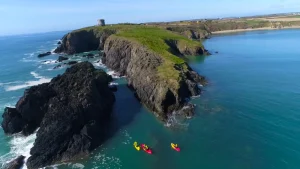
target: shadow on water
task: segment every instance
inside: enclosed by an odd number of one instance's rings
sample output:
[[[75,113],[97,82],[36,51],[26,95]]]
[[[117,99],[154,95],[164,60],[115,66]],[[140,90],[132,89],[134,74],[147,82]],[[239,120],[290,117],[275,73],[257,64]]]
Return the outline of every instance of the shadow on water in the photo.
[[[123,83],[119,85],[118,86],[118,90],[119,91],[115,92],[116,101],[114,106],[113,113],[112,121],[110,126],[108,139],[110,138],[119,131],[119,130],[128,125],[133,121],[135,117],[141,110],[142,106],[140,102],[135,98],[133,92],[127,87],[127,83]]]
[[[209,56],[201,55],[199,56],[187,56],[187,61],[190,63],[203,63],[205,61],[206,57],[207,57]]]

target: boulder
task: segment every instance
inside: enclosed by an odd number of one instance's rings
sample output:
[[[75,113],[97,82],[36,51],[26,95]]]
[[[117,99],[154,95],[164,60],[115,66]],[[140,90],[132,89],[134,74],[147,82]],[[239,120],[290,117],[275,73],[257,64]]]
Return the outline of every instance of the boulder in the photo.
[[[50,53],[52,52],[45,52],[47,53],[42,53],[38,55],[39,58],[44,57],[52,54]]]
[[[67,57],[59,56],[57,61],[60,62],[65,61],[63,60],[68,60],[68,58]]]
[[[86,156],[106,139],[109,131],[111,112],[115,99],[114,95],[110,89],[109,84],[112,80],[111,76],[107,75],[104,71],[95,69],[91,63],[87,62],[82,62],[67,69],[65,73],[52,79],[50,83],[46,83],[26,89],[24,94],[17,103],[15,108],[6,108],[3,117],[2,127],[6,134],[13,134],[21,131],[25,135],[32,134],[38,127],[37,136],[34,145],[30,152],[31,155],[27,162],[27,168],[32,169],[40,168],[57,163],[67,162],[71,160],[76,160]]]
[[[18,157],[10,162],[4,166],[4,169],[21,169],[24,164],[24,162],[25,156],[22,156],[22,155]]]
[[[61,43],[61,41],[57,41],[59,42],[56,44],[60,45]]]

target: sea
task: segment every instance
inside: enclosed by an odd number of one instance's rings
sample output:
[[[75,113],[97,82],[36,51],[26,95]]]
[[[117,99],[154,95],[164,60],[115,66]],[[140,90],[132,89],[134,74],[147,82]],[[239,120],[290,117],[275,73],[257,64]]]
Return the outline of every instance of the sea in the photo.
[[[195,116],[189,119],[182,119],[174,114],[167,123],[162,123],[136,100],[133,94],[126,86],[126,81],[124,77],[114,77],[114,83],[118,85],[113,115],[114,132],[108,140],[88,157],[77,161],[50,166],[45,168],[70,169],[235,169],[300,169],[300,163],[300,30],[294,29],[284,30],[258,31],[214,36],[203,42],[205,46],[212,54],[211,56],[190,56],[190,66],[196,71],[207,78],[209,84],[202,87],[202,94],[198,97],[192,98],[191,102],[197,105]],[[54,50],[59,40],[66,32],[54,32],[48,33],[0,37],[0,116],[6,106],[13,107],[26,89],[34,85],[48,82],[54,77],[64,72],[66,68],[52,69],[59,63],[54,63],[59,55],[53,54],[43,58],[36,58],[39,53]],[[19,134],[11,135],[5,135],[1,127],[0,132],[0,169],[6,163],[20,155],[30,157],[30,151],[36,137],[35,133],[25,138]],[[149,145],[154,150],[152,155],[134,149],[133,145],[135,141]],[[103,65],[97,62],[99,58],[89,60],[99,69],[104,69],[111,74],[115,75]],[[182,150],[178,153],[170,148],[170,142],[177,143]],[[71,60],[84,61],[79,55],[70,56]]]

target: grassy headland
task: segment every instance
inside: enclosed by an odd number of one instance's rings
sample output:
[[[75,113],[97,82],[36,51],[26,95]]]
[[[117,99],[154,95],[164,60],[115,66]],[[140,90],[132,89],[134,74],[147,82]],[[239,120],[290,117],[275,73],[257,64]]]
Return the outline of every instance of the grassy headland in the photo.
[[[120,38],[124,38],[138,44],[142,45],[153,52],[159,55],[163,59],[163,63],[157,69],[159,77],[169,82],[174,83],[174,88],[179,87],[178,83],[181,79],[181,74],[187,70],[186,59],[184,56],[186,54],[178,53],[174,52],[174,45],[170,45],[169,41],[175,44],[175,51],[194,49],[201,48],[204,52],[204,48],[201,42],[197,40],[193,40],[179,34],[180,33],[170,31],[164,28],[159,26],[135,25],[119,25],[112,25],[103,27],[99,26],[88,27],[73,31],[73,32],[84,31],[92,31],[96,33],[109,32],[113,32],[112,37]],[[174,66],[180,67],[181,71],[176,70]]]

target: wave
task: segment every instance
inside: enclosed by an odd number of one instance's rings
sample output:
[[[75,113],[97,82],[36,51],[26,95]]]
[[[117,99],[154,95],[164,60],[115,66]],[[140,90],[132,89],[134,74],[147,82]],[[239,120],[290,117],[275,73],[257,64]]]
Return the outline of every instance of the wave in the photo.
[[[42,64],[46,65],[51,64],[56,64],[58,62],[55,60],[46,60],[42,61]]]
[[[0,157],[0,162],[2,165],[3,168],[5,164],[6,164],[12,160],[13,160],[19,156],[22,155],[26,157],[25,160],[25,164],[30,155],[30,150],[33,146],[34,142],[36,138],[36,133],[26,137],[16,134],[18,135],[13,136],[13,137],[9,143],[10,147],[11,147],[10,152]],[[25,165],[24,164],[23,169],[27,169],[27,166]]]
[[[186,119],[186,118],[181,115],[182,114],[181,111],[186,108],[188,107],[183,107],[182,110],[174,111],[173,110],[172,114],[168,115],[168,119],[166,123],[165,124],[166,127],[183,128],[188,128],[189,124]]]
[[[3,86],[13,84],[17,84],[22,82],[20,81],[16,81],[14,82],[10,82],[4,83],[0,83],[0,86]]]
[[[94,61],[92,64],[96,67],[100,67],[105,68],[106,67],[102,62],[101,60],[97,61]]]
[[[23,54],[26,56],[30,56],[27,58],[32,58],[33,57],[35,53],[34,52],[32,53]]]
[[[31,57],[30,56],[28,57],[23,58],[19,61],[24,62],[37,62],[40,60],[34,59],[30,59]]]
[[[101,166],[101,168],[122,168],[121,161],[119,158],[115,157],[112,156],[112,157],[106,155],[101,153],[100,153],[94,157],[94,162],[92,163],[96,166],[102,165]]]
[[[38,85],[44,83],[50,82],[51,80],[51,78],[49,78],[41,76],[35,72],[30,72],[30,74],[35,78],[39,80],[33,81],[28,81],[22,84],[12,86],[8,86],[10,85],[4,87],[5,91],[13,91],[25,88],[32,86]]]

